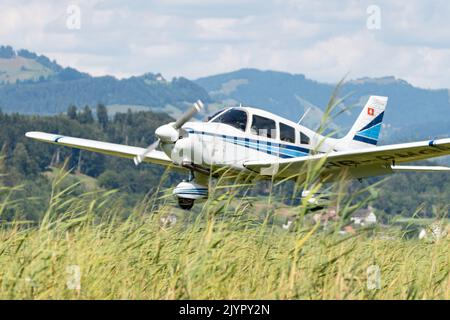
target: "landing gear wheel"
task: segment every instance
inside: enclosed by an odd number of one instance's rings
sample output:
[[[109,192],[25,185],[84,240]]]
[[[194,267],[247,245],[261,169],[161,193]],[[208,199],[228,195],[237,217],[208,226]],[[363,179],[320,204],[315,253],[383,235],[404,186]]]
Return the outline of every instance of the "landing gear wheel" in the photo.
[[[194,199],[180,198],[178,198],[178,203],[180,208],[184,210],[189,210],[193,207],[194,203]]]

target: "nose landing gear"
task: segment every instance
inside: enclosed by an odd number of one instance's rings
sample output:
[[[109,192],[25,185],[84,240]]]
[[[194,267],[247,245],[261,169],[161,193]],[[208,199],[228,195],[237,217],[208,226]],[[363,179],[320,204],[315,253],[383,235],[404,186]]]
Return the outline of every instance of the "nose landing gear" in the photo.
[[[191,179],[188,181],[184,181],[178,184],[174,190],[173,189],[173,193],[178,199],[178,203],[180,208],[185,210],[189,210],[193,207],[195,200],[199,201],[208,198],[208,188],[207,184],[203,184],[195,182],[191,173]]]
[[[195,199],[184,198],[178,197],[178,204],[181,209],[185,210],[189,210],[193,207]]]

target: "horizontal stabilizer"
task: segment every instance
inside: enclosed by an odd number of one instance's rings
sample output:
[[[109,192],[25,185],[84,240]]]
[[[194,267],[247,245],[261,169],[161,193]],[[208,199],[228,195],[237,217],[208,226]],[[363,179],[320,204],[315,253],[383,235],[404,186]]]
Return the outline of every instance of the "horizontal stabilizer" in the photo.
[[[391,166],[391,169],[395,172],[450,172],[450,167],[440,166],[399,166],[395,165],[397,166]]]

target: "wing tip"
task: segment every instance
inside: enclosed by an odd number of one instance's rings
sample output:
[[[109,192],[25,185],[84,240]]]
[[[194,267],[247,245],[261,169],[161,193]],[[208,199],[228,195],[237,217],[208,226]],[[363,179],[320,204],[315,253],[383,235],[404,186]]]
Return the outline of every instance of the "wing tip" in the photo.
[[[28,138],[35,138],[39,136],[41,133],[42,135],[42,132],[32,131],[28,131],[30,132],[26,132],[25,135]]]
[[[31,132],[26,132],[25,135],[28,139],[29,138],[42,141],[51,142],[57,142],[57,139],[62,138],[63,136],[56,134],[47,133],[43,132],[33,131],[29,131]]]

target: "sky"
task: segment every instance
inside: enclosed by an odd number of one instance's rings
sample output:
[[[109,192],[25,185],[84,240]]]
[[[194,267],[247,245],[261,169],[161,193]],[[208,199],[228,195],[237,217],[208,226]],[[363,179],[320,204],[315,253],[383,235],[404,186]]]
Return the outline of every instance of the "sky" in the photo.
[[[214,74],[228,72],[242,68],[255,68],[305,74],[308,78],[332,84],[347,75],[349,79],[390,76],[403,79],[416,86],[427,88],[450,88],[450,2],[446,0],[390,0],[386,1],[342,0],[313,1],[309,0],[151,0],[144,1],[59,0],[0,0],[0,44],[11,45],[16,49],[24,48],[48,56],[64,66],[70,66],[93,75],[113,75],[120,78],[149,72],[162,74],[169,79],[175,76],[183,76],[191,79]]]

